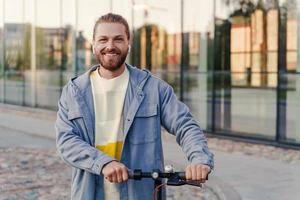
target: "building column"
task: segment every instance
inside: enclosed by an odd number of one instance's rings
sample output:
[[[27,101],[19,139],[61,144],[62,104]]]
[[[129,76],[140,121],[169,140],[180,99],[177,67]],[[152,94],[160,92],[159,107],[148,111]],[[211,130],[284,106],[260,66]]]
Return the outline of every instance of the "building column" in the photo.
[[[32,17],[31,34],[31,78],[32,76],[31,81],[31,105],[32,107],[36,107],[37,103],[37,81],[36,56],[36,6],[37,0],[34,0],[33,7]]]
[[[296,120],[300,118],[300,100],[299,102],[300,96],[300,58],[300,12],[299,14],[300,5],[298,2],[297,4],[297,36],[298,34],[297,41],[297,65],[296,69],[297,73],[295,74],[296,78],[296,91],[295,89],[296,95],[295,94],[296,101],[295,99],[296,105],[295,104],[296,113],[295,122],[294,122],[296,127],[295,129],[296,141],[299,142],[300,142],[300,123]]]
[[[277,98],[276,102],[277,106],[276,123],[276,140],[278,141],[287,139],[286,138],[286,115],[287,97],[286,84],[287,86],[286,64],[286,46],[287,48],[286,41],[286,33],[287,11],[285,7],[281,7],[279,11],[278,22],[279,22],[278,31],[278,58],[277,89],[276,98]]]
[[[206,108],[206,113],[208,112],[208,104],[207,99],[208,101],[207,93],[208,93],[207,89],[208,73],[208,62],[207,58],[208,54],[208,39],[209,39],[207,34],[200,34],[199,44],[200,50],[199,55],[200,53],[199,58],[198,62],[199,62],[198,68],[198,72],[200,72],[200,77],[198,78],[197,79],[198,90],[205,99],[204,105],[205,104],[204,108]],[[209,120],[206,115],[206,118],[200,119],[205,126],[207,126],[207,120]],[[208,127],[201,127],[205,129]]]

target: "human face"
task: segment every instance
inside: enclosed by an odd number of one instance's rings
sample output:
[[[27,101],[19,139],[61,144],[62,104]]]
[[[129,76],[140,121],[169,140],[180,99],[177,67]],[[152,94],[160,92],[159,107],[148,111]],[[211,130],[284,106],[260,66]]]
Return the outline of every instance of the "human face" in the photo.
[[[125,26],[119,23],[101,23],[96,26],[94,41],[93,41],[95,52],[96,57],[101,66],[110,71],[117,71],[124,63],[127,56],[129,47],[129,43],[125,29]]]

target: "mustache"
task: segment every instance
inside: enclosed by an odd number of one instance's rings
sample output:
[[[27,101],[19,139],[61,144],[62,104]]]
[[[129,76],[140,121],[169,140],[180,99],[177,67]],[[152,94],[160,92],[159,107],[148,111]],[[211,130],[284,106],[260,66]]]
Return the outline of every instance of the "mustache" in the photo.
[[[121,52],[119,49],[115,48],[111,48],[109,49],[105,48],[100,51],[102,54],[105,53],[111,53],[120,54]]]

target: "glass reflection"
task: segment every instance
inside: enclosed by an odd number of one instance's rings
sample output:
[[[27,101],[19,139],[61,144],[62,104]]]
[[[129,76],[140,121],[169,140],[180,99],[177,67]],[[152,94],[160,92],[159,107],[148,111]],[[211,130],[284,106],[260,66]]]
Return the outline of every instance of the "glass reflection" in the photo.
[[[34,87],[35,85],[33,77],[32,68],[32,63],[33,65],[32,58],[33,58],[32,51],[34,50],[32,47],[32,38],[33,22],[32,24],[33,19],[32,14],[34,10],[34,0],[24,0],[23,3],[24,3],[23,8],[23,23],[26,28],[26,30],[24,42],[24,87],[24,104],[28,106],[35,106],[33,99],[34,95]]]
[[[124,1],[119,0],[105,1],[92,0],[88,2],[81,0],[48,0],[44,1],[26,0],[0,0],[0,101],[14,104],[35,106],[55,109],[62,87],[70,77],[83,72],[90,66],[96,62],[91,50],[93,24],[98,17],[110,11],[121,14],[127,19],[134,35],[130,58],[130,63],[148,69],[172,85],[177,95],[183,90],[183,98],[204,129],[219,131],[224,133],[261,136],[274,139],[276,131],[280,134],[280,141],[300,142],[299,129],[297,120],[300,116],[300,87],[298,49],[299,0],[228,0],[202,1],[195,0],[183,1],[136,0]],[[180,77],[181,63],[185,73]],[[181,8],[183,8],[183,15],[181,19]],[[183,88],[179,83],[183,79]]]
[[[28,36],[28,29],[29,25],[23,23],[22,15],[24,12],[23,7],[24,1],[20,0],[13,0],[11,1],[5,1],[4,14],[4,18],[5,22],[4,27],[4,33],[5,37],[4,44],[4,49],[5,83],[5,102],[15,104],[24,105],[24,68],[27,67],[29,62],[26,53],[27,48],[26,43]],[[17,4],[22,5],[15,8],[16,7],[13,6]],[[13,17],[13,13],[17,13]]]
[[[300,133],[299,135],[300,127],[298,121],[300,114],[299,104],[300,94],[300,75],[298,74],[286,74],[287,84],[286,83],[285,88],[287,91],[287,100],[286,98],[287,105],[287,109],[286,113],[287,119],[286,117],[287,124],[287,128],[286,126],[287,133],[286,137],[289,141],[293,141],[300,142]],[[296,84],[296,88],[290,86],[295,86]]]
[[[76,2],[72,0],[62,0],[61,4],[62,14],[61,18],[62,24],[62,45],[61,70],[60,68],[62,77],[61,81],[61,86],[65,85],[70,78],[74,75],[76,71],[75,67],[76,61],[75,63],[76,55],[76,29],[75,31],[76,25]]]
[[[132,1],[133,11],[133,25],[134,31],[132,58],[133,56],[133,65],[140,66],[143,68],[147,67],[151,71],[159,73],[163,70],[170,71],[179,71],[181,50],[180,16],[180,1],[149,1],[138,0]]]
[[[221,8],[227,7],[230,12],[217,12],[215,45],[216,49],[215,60],[215,70],[221,70],[221,72],[215,76],[215,119],[214,123],[217,130],[250,133],[267,137],[274,138],[277,131],[281,140],[284,140],[291,129],[285,127],[285,117],[290,118],[291,107],[286,111],[286,104],[289,108],[289,100],[287,101],[286,97],[293,99],[293,92],[289,90],[295,90],[296,86],[295,76],[290,77],[286,77],[285,73],[295,73],[297,64],[297,1],[292,0],[280,1],[270,1],[260,0],[256,1],[246,0],[218,1],[217,10],[222,10]],[[230,109],[230,115],[226,115],[226,95],[229,94]],[[226,68],[226,55],[230,55],[229,68]],[[280,119],[276,126],[276,111],[278,111]],[[229,125],[224,121],[228,116],[231,120]],[[230,74],[230,82],[226,82],[226,78]],[[230,44],[230,49],[226,48],[226,44]],[[230,31],[226,31],[226,27],[230,27]],[[278,86],[278,96],[275,90]],[[231,69],[227,73],[226,69]],[[247,113],[242,111],[247,109]],[[221,58],[217,58],[218,54]],[[217,90],[221,88],[220,92]]]
[[[41,2],[36,0],[36,10],[37,14],[36,19],[36,26],[35,30],[36,38],[36,62],[37,70],[36,74],[37,78],[37,105],[40,107],[55,108],[56,106],[55,101],[60,97],[61,79],[60,72],[62,57],[62,45],[63,33],[60,27],[60,21],[59,16],[61,15],[60,10],[60,0],[48,0]],[[53,6],[50,13],[49,9],[49,5]]]
[[[211,111],[211,91],[209,83],[212,79],[208,72],[210,67],[209,64],[209,53],[210,49],[209,45],[213,31],[213,1],[208,1],[206,2],[193,0],[195,1],[183,1],[183,29],[184,33],[183,38],[184,45],[183,53],[184,79],[183,94],[185,103],[187,104],[203,129],[209,129],[211,123],[209,115]],[[194,18],[199,14],[201,12],[201,17]]]

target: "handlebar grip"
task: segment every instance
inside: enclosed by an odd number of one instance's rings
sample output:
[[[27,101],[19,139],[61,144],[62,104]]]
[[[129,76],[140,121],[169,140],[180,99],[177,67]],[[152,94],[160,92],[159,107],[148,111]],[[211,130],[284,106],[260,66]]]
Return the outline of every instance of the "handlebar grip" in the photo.
[[[185,172],[177,172],[178,177],[183,180],[186,180]],[[206,177],[206,180],[208,180],[209,173]]]
[[[128,170],[128,177],[129,179],[133,179],[134,177],[134,172],[130,170]]]
[[[139,169],[135,169],[134,171],[130,170],[128,170],[128,175],[129,179],[140,180],[141,180],[142,176],[142,171]]]

